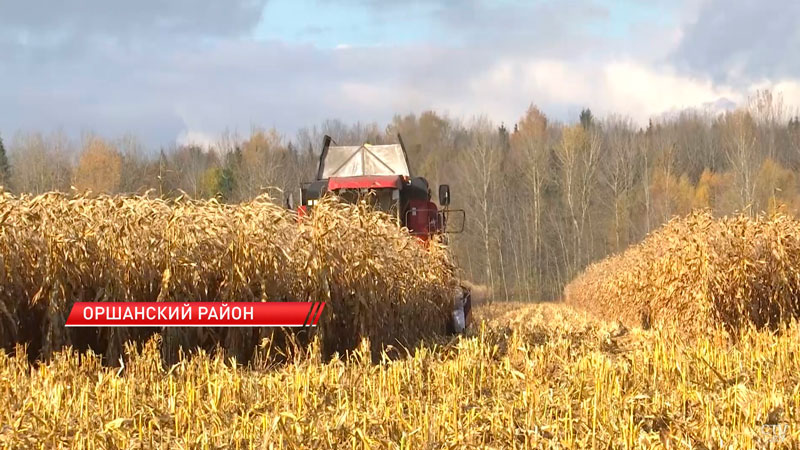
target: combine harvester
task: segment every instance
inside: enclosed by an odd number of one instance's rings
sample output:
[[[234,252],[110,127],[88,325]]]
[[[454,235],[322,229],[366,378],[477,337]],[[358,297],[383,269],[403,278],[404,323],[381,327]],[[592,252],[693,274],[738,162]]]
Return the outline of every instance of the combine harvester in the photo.
[[[358,146],[337,146],[330,136],[325,136],[315,181],[304,183],[301,188],[301,203],[297,210],[300,215],[309,214],[321,198],[327,194],[332,194],[346,202],[355,203],[362,199],[368,201],[374,209],[385,212],[396,219],[398,224],[420,239],[422,245],[428,245],[434,239],[447,243],[446,234],[463,232],[465,213],[463,209],[450,209],[450,190],[447,184],[440,185],[438,190],[440,207],[431,201],[431,191],[426,178],[412,175],[408,157],[401,137],[398,133],[398,144],[380,145],[363,144]],[[471,290],[462,283],[454,294],[452,319],[448,327],[452,333],[461,333],[466,329],[471,309]],[[458,226],[452,226],[451,219],[458,222]]]

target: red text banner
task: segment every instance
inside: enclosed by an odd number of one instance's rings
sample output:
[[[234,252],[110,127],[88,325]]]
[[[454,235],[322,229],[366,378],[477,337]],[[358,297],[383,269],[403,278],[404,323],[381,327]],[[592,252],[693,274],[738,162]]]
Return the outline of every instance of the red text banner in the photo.
[[[79,302],[74,304],[66,323],[68,327],[198,327],[293,327],[316,326],[326,303],[320,302],[235,302],[231,303],[203,302],[176,303],[171,302]]]

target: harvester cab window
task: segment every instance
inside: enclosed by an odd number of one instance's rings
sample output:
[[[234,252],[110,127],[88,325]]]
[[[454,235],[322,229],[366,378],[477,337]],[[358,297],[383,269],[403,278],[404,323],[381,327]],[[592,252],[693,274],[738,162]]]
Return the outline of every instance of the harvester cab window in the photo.
[[[369,196],[371,204],[376,209],[385,212],[390,213],[396,205],[395,196],[396,189],[379,189],[371,191],[371,195]]]
[[[360,196],[358,190],[354,189],[342,189],[334,192],[341,200],[345,202],[354,204],[358,202]]]
[[[348,203],[356,203],[363,199],[373,208],[376,210],[392,214],[396,213],[399,195],[397,189],[342,189],[335,192],[344,201]]]

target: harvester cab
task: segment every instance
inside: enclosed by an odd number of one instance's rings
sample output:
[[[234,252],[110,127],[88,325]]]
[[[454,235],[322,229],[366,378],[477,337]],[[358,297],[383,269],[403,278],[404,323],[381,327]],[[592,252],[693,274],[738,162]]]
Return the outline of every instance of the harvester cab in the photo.
[[[433,202],[430,186],[425,178],[412,175],[407,153],[400,134],[397,144],[379,145],[364,144],[353,146],[338,146],[331,137],[325,135],[315,181],[304,183],[301,189],[301,202],[298,208],[298,214],[308,214],[325,194],[331,193],[343,200],[353,203],[363,199],[371,203],[374,208],[387,213],[396,218],[399,225],[407,228],[410,233],[426,243],[436,235],[445,243],[449,233],[460,233],[464,230],[465,213],[463,209],[450,209],[450,190],[447,184],[440,185],[438,191],[439,207]],[[451,331],[459,333],[465,329],[471,307],[470,289],[462,286],[455,294],[453,316],[450,325]]]

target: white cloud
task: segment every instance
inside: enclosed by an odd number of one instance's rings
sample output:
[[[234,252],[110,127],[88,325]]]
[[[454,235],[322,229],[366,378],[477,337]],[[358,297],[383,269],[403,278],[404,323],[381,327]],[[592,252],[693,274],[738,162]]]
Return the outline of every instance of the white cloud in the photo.
[[[648,119],[687,108],[721,110],[732,104],[744,105],[749,95],[760,89],[770,89],[782,95],[786,105],[800,105],[800,80],[792,79],[776,82],[764,81],[743,87],[716,83],[709,77],[700,77],[681,73],[672,67],[647,65],[630,59],[588,63],[565,60],[544,59],[540,60],[505,60],[472,77],[460,98],[440,99],[433,101],[457,116],[468,116],[476,114],[486,114],[498,121],[513,122],[522,114],[529,103],[537,104],[544,112],[563,120],[559,113],[576,111],[587,106],[600,115],[615,113],[628,116],[640,125],[646,124]],[[577,120],[576,113],[567,119]],[[436,99],[436,93],[431,91],[430,97]]]
[[[215,136],[214,134],[203,131],[193,130],[184,130],[177,136],[176,143],[179,145],[192,146],[196,146],[207,149],[214,148],[219,140],[219,136]]]
[[[710,78],[684,74],[669,66],[656,66],[629,59],[615,59],[594,62],[547,59],[506,58],[461,79],[451,79],[451,89],[442,90],[439,81],[422,80],[416,83],[390,80],[391,71],[373,68],[367,77],[358,77],[359,72],[345,72],[352,80],[331,82],[327,90],[322,86],[310,86],[305,94],[318,100],[316,108],[321,117],[343,117],[346,121],[379,122],[389,121],[394,113],[420,112],[426,109],[433,109],[455,118],[465,119],[484,114],[497,123],[503,122],[510,125],[517,121],[529,104],[534,103],[554,120],[575,121],[581,108],[588,107],[597,115],[620,114],[629,117],[640,126],[646,126],[648,119],[689,108],[718,112],[736,105],[744,105],[749,95],[759,89],[770,89],[782,95],[786,106],[800,105],[800,80],[789,79],[773,82],[766,80],[744,87],[716,83]],[[177,142],[207,145],[216,141],[216,137],[203,128],[195,126],[181,132]],[[219,131],[227,125],[223,119],[218,119]]]
[[[635,61],[581,62],[551,59],[515,60],[507,59],[474,76],[466,83],[467,87],[458,98],[438,98],[435,92],[428,93],[435,102],[456,115],[465,116],[486,114],[498,121],[512,123],[523,113],[528,104],[535,103],[548,114],[558,119],[577,119],[563,115],[587,106],[598,114],[613,113],[628,115],[637,122],[644,123],[651,117],[673,109],[699,106],[723,98],[737,98],[736,93],[730,89],[714,86],[711,81],[682,76],[669,69],[658,70]]]
[[[724,86],[715,86],[710,79],[702,79],[678,74],[669,67],[657,69],[640,65],[631,61],[608,63],[604,68],[604,84],[600,90],[604,97],[604,109],[627,114],[640,123],[644,123],[651,117],[668,111],[689,108],[697,108],[724,98],[735,101],[741,99],[741,94]]]

